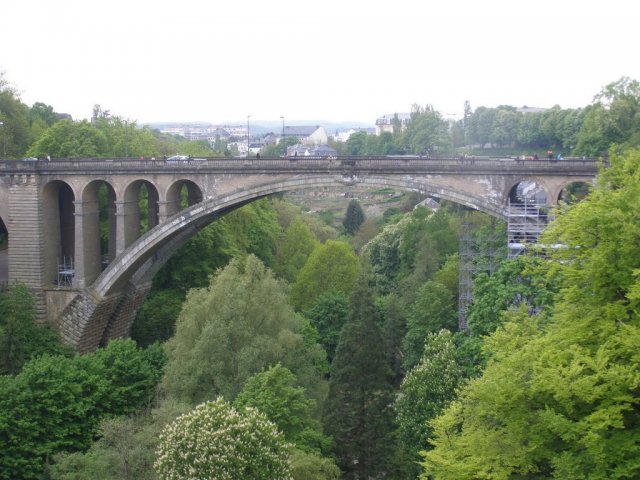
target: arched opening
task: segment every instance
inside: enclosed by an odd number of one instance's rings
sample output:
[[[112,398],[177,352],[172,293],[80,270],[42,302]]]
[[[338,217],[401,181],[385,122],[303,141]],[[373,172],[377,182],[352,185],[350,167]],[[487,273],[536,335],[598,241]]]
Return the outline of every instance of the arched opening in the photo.
[[[71,286],[75,272],[74,268],[75,252],[75,208],[74,204],[75,196],[70,186],[62,181],[54,181],[46,184],[43,191],[44,245],[44,252],[45,280],[61,286]]]
[[[589,193],[592,187],[589,183],[579,181],[577,182],[573,182],[567,185],[562,189],[558,198],[558,201],[567,204],[572,204],[577,203],[584,199]]]
[[[547,197],[543,187],[532,181],[523,181],[513,186],[509,193],[508,202],[508,218],[507,222],[508,244],[508,257],[514,257],[522,254],[529,245],[536,244],[541,233],[546,227],[548,222],[548,216]]]
[[[9,239],[8,235],[8,231],[4,222],[0,216],[0,291],[8,281],[8,243]]]
[[[511,204],[521,204],[525,203],[530,204],[547,205],[547,199],[546,194],[542,186],[532,181],[522,181],[512,187],[509,194],[509,200]]]
[[[167,207],[166,205],[167,216],[169,217],[177,213],[181,210],[201,202],[203,200],[203,196],[201,190],[194,182],[186,180],[179,180],[171,185],[167,192]]]
[[[88,184],[82,194],[82,204],[81,209],[83,244],[83,271],[85,284],[90,284],[116,255],[116,196],[113,187],[103,180],[97,180]]]
[[[129,246],[132,242],[152,228],[159,224],[159,220],[158,201],[159,197],[156,187],[151,183],[145,180],[137,180],[130,184],[125,191],[123,206],[125,248]]]

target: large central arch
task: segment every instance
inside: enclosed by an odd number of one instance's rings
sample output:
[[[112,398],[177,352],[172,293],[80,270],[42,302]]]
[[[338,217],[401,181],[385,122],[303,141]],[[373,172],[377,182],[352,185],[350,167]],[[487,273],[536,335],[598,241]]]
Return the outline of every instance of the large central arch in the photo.
[[[403,190],[414,191],[459,203],[485,212],[500,219],[506,216],[502,206],[490,204],[481,198],[469,194],[411,178],[406,178],[383,176],[374,176],[361,179],[350,177],[330,175],[322,176],[314,176],[296,177],[286,180],[267,183],[231,194],[207,199],[173,216],[153,229],[133,243],[113,261],[92,286],[92,290],[100,297],[104,297],[122,288],[129,280],[148,281],[154,272],[159,269],[178,248],[205,226],[226,213],[250,202],[266,196],[301,188],[342,187],[357,184],[361,186],[382,187],[391,187]]]

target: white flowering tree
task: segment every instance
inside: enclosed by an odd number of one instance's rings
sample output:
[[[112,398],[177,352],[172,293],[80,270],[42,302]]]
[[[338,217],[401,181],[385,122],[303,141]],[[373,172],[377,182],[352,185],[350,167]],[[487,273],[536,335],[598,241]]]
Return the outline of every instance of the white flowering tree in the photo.
[[[203,403],[190,412],[179,417],[162,432],[155,465],[160,480],[184,480],[198,478],[207,478],[221,480],[253,479],[276,480],[291,479],[289,460],[289,447],[275,425],[257,410],[248,407],[240,413],[220,397],[214,401]]]

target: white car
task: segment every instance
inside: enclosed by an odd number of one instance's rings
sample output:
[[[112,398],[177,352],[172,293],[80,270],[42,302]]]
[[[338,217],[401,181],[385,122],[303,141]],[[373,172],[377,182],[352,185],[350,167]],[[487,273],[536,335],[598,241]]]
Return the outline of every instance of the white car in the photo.
[[[189,158],[189,156],[177,154],[166,159],[166,162],[171,163],[184,163],[188,162]]]

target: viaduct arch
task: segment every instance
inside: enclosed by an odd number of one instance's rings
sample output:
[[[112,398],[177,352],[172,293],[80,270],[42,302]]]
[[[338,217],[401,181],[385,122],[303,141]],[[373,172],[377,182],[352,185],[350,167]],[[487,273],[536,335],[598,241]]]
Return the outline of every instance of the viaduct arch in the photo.
[[[500,218],[505,218],[508,199],[513,187],[522,181],[537,182],[553,206],[567,185],[574,182],[592,182],[597,172],[597,162],[580,160],[559,162],[518,162],[512,159],[431,159],[419,157],[346,157],[334,159],[320,158],[287,159],[204,159],[171,166],[162,161],[140,161],[116,159],[39,162],[29,165],[22,162],[0,162],[0,201],[0,218],[8,218],[9,244],[9,279],[25,282],[35,294],[40,319],[58,327],[64,341],[80,351],[90,351],[111,339],[128,335],[137,310],[150,288],[153,276],[175,251],[200,230],[224,214],[257,199],[291,190],[358,185],[414,191],[462,204]],[[55,284],[56,268],[66,256],[75,259],[70,285]],[[106,206],[108,231],[101,245],[99,205]],[[141,219],[139,205],[142,197],[148,204],[147,218]]]

